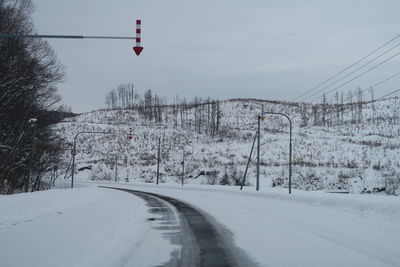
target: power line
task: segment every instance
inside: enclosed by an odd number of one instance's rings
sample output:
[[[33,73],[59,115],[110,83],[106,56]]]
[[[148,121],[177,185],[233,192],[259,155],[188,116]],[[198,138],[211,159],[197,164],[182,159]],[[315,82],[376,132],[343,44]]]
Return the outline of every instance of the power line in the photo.
[[[374,103],[383,99],[387,97],[396,93],[400,92],[400,89],[398,89],[396,90],[391,92],[374,100],[368,103]],[[310,125],[310,126],[303,128],[298,129],[297,131],[293,132],[293,135],[298,132],[306,130],[311,128],[315,126],[314,125]],[[344,112],[343,114],[346,114],[352,111],[358,107],[356,106],[354,106],[354,107]],[[284,138],[285,137],[281,137],[274,141],[279,141],[279,140]],[[330,121],[329,119],[326,121]],[[330,119],[333,120],[333,119],[334,118]]]
[[[388,58],[381,62],[370,68],[358,75],[334,88],[326,92],[326,94],[330,94],[330,93],[351,82],[357,79],[367,73],[375,69],[400,54],[400,52],[397,52],[397,53]],[[323,97],[324,96],[320,96],[316,98],[314,98],[311,102],[311,103]],[[314,94],[309,97],[316,95]],[[321,91],[317,92],[318,93]],[[400,45],[399,43],[398,45]]]
[[[380,81],[368,88],[361,91],[361,95],[364,95],[369,88],[378,86],[389,80],[394,78],[400,75],[400,72],[398,72],[393,75],[385,79]],[[400,89],[398,89],[376,99],[372,101],[368,102],[369,104],[374,103],[383,99],[398,92],[400,92]],[[309,125],[311,126],[304,127],[297,130],[293,132],[293,134],[315,127],[315,125]],[[343,112],[343,114],[346,114],[359,107],[356,105],[353,106],[353,107]],[[278,138],[274,141],[278,141],[287,137],[279,137],[281,138]],[[331,119],[327,119],[326,121],[328,122],[332,120],[333,120],[333,118]],[[350,97],[349,96],[346,100],[350,99]]]
[[[361,95],[364,95],[368,89],[369,90],[370,88],[374,88],[400,75],[400,72],[398,72],[393,75],[385,79],[380,81],[373,85],[363,90],[361,90]],[[343,98],[343,102],[344,102],[351,99],[352,97],[350,96],[348,97],[344,99]]]
[[[380,81],[373,85],[361,91],[364,94],[368,89],[377,87],[378,86],[379,86],[384,83],[400,75],[400,72],[398,72],[393,75],[385,79]],[[344,102],[351,99],[351,97],[346,97],[348,98],[343,99],[343,103]]]
[[[300,98],[304,96],[318,88],[324,84],[330,81],[346,71],[359,63],[373,54],[381,49],[387,45],[392,42],[399,37],[400,37],[400,33],[393,38],[387,42],[377,48],[365,56],[355,62],[332,76],[326,80],[315,86],[299,96],[296,97],[290,100],[290,102],[291,102]]]
[[[375,87],[380,85],[389,80],[399,75],[400,75],[400,72],[397,72],[397,73],[377,83],[371,86],[371,87]]]
[[[374,103],[383,99],[387,97],[396,93],[400,92],[400,89],[398,89],[396,90],[391,92],[376,99],[372,101],[368,102],[368,104]],[[298,129],[298,130],[293,133],[295,133],[309,129],[313,127],[314,127],[314,125],[310,125],[310,126]],[[353,105],[355,106],[343,112],[343,114],[346,114],[359,107],[357,105]],[[333,120],[333,118],[332,119],[328,119],[325,121],[329,121]],[[364,91],[362,94],[363,94],[366,92]]]

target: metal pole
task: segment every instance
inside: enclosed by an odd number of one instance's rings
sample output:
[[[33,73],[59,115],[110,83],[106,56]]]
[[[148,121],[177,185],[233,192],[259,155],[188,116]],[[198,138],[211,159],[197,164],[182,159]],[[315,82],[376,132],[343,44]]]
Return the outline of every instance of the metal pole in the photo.
[[[290,136],[289,143],[289,194],[291,194],[292,180],[292,122],[289,116],[283,113],[267,112],[265,112],[265,114],[280,115],[281,115],[287,118],[289,122],[290,132],[289,131]]]
[[[249,164],[250,164],[251,158],[255,143],[256,139],[258,135],[258,132],[256,132],[253,142],[250,154],[246,167],[243,179],[242,178],[242,182],[241,185],[240,190],[242,190],[245,183],[246,177],[247,172]]]
[[[185,155],[185,149],[184,151],[185,145],[183,141],[182,143],[182,159],[181,163],[182,167],[182,174],[181,181],[183,187],[184,183],[184,163],[185,157],[184,153]],[[178,136],[182,136],[182,138],[185,138],[182,133],[181,133],[176,136],[175,137],[175,141],[176,143],[176,139]]]
[[[290,127],[290,136],[289,153],[289,194],[291,194],[292,174],[292,123],[289,117],[287,117],[289,121]]]
[[[54,168],[54,178],[52,184],[53,187],[55,185],[55,181],[57,178],[57,171],[58,167],[56,165]]]
[[[118,169],[117,164],[117,159],[116,157],[115,164],[115,182],[117,182],[118,178],[118,174],[117,167]]]
[[[25,192],[28,192],[29,190],[29,183],[31,179],[32,173],[32,166],[34,153],[34,149],[36,136],[37,120],[35,119],[30,119],[29,122],[33,128],[32,142],[31,149],[31,155],[29,163],[29,176],[27,176],[25,184]]]
[[[182,147],[182,187],[184,184],[184,147]]]
[[[73,147],[72,160],[72,169],[71,184],[71,188],[73,188],[74,184],[74,178],[75,166],[75,162],[76,146],[76,139],[79,133],[74,137]]]
[[[259,191],[259,175],[260,155],[260,126],[261,116],[258,116],[258,121],[257,140],[257,169],[256,186],[256,191]]]
[[[117,133],[109,132],[105,132],[87,131],[88,132],[82,131],[84,132],[79,132],[75,135],[73,143],[72,164],[72,174],[71,183],[71,187],[72,189],[74,185],[74,181],[75,163],[76,145],[76,142],[78,135],[83,134],[115,134]]]
[[[37,35],[39,34],[31,35],[25,35],[5,34],[0,34],[0,39],[4,38],[7,39],[16,38],[14,39],[31,38],[44,38],[69,39],[111,39],[130,40],[134,40],[138,39],[136,37],[116,36],[93,36],[73,35]]]
[[[64,180],[67,179],[68,173],[70,168],[72,164],[72,158],[69,164],[65,173]]]
[[[161,141],[161,137],[159,137],[158,152],[157,167],[157,178],[156,183],[158,186],[159,182],[159,172],[160,156],[160,151]]]

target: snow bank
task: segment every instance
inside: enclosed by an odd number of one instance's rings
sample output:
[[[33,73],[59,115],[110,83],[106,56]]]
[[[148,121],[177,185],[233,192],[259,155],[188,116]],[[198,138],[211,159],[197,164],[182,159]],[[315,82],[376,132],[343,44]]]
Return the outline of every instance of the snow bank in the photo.
[[[82,189],[70,190],[53,190],[30,193],[24,193],[12,195],[0,195],[0,228],[3,228],[25,223],[29,223],[39,218],[58,216],[69,210],[76,208],[78,206],[84,206],[94,202],[102,196],[103,192],[99,190],[93,190],[93,188],[80,188]]]

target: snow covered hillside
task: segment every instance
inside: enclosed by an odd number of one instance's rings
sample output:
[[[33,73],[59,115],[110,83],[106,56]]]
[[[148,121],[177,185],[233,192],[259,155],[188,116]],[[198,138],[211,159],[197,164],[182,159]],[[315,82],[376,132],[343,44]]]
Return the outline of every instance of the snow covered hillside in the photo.
[[[72,144],[75,134],[84,131],[110,132],[114,134],[80,134],[77,139],[76,174],[79,179],[108,180],[116,179],[128,182],[139,182],[154,183],[157,175],[157,152],[160,139],[160,183],[171,182],[181,183],[202,184],[240,185],[257,128],[257,117],[260,113],[262,104],[266,112],[279,112],[287,114],[293,121],[293,187],[305,190],[340,189],[358,193],[380,192],[390,188],[385,185],[399,178],[400,122],[398,117],[399,101],[398,97],[372,102],[367,102],[348,104],[319,104],[291,103],[255,100],[232,100],[219,102],[217,107],[212,103],[197,105],[157,107],[145,113],[139,108],[124,110],[103,110],[95,111],[65,120],[55,126],[57,131]],[[274,186],[287,187],[288,181],[289,137],[289,123],[285,117],[277,115],[267,115],[261,126],[261,188]],[[255,165],[256,155],[254,150],[247,178],[247,186],[255,185]],[[71,158],[70,151],[66,150],[65,160],[68,164]],[[133,138],[129,141],[128,134],[131,127],[133,131]],[[399,194],[394,188],[391,193]]]

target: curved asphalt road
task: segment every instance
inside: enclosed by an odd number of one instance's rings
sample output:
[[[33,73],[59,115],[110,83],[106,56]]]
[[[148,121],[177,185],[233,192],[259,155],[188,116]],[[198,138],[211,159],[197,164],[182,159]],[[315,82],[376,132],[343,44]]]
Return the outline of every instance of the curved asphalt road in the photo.
[[[164,237],[169,239],[172,244],[180,245],[181,249],[180,253],[172,253],[170,261],[161,266],[180,266],[184,267],[191,266],[202,266],[206,267],[221,266],[256,266],[247,256],[244,252],[234,246],[232,240],[223,236],[216,229],[215,225],[210,223],[206,216],[191,206],[176,199],[157,194],[133,190],[114,188],[133,194],[145,200],[149,208],[150,213],[158,215],[147,219],[150,221],[158,220],[159,225],[157,229],[166,231]]]

